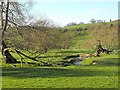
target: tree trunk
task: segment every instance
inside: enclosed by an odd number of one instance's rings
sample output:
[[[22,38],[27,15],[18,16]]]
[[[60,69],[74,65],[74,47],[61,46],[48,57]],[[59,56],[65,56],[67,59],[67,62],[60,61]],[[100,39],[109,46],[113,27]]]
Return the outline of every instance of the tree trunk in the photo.
[[[101,44],[101,41],[99,40],[98,39],[99,43],[97,47],[97,51],[96,52],[97,56],[100,56],[101,51],[103,53],[110,54],[108,53],[113,52],[103,48]]]
[[[6,56],[5,57],[6,64],[7,63],[17,63],[17,60],[10,54],[8,50],[5,50],[4,52],[5,47],[6,49],[7,47],[4,41],[2,41],[2,55]]]
[[[7,48],[7,46],[3,39],[4,33],[6,30],[8,23],[8,15],[9,5],[9,1],[7,0],[6,3],[6,12],[5,23],[3,23],[3,3],[4,2],[0,1],[0,40],[1,46],[0,44],[1,48],[2,55],[6,56],[5,57],[5,62],[8,63],[16,63],[17,61],[9,52],[8,50],[4,51],[5,48]]]
[[[2,52],[2,36],[3,28],[3,24],[2,20],[3,22],[3,16],[2,18],[3,14],[2,10],[3,12],[2,8],[3,4],[1,0],[0,3],[0,52]]]

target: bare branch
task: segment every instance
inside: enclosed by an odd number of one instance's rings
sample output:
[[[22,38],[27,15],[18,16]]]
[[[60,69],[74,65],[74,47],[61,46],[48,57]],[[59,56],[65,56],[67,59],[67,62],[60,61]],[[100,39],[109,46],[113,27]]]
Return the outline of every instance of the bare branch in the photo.
[[[13,24],[14,25],[18,27],[19,25],[16,23],[10,20],[8,20],[8,22]],[[5,21],[7,20],[2,20]]]
[[[6,31],[6,29],[8,22],[8,16],[9,4],[9,0],[7,0],[7,4],[6,11],[6,17],[5,24],[3,30]]]

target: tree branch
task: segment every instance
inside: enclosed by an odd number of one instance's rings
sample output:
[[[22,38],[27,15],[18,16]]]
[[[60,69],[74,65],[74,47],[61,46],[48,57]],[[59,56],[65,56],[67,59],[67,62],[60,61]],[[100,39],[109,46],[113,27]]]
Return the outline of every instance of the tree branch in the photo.
[[[9,0],[7,0],[7,4],[6,11],[6,17],[5,24],[3,29],[5,32],[7,27],[8,21],[8,17],[9,5]]]
[[[10,23],[14,24],[14,25],[19,27],[20,26],[16,23],[8,19],[7,21]],[[5,21],[7,20],[2,20]]]

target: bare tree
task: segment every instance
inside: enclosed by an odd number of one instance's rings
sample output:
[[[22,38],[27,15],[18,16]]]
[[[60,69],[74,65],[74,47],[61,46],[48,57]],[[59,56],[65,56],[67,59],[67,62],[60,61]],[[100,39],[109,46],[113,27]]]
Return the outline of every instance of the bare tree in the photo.
[[[91,19],[90,22],[92,23],[96,23],[96,20],[95,19]]]
[[[1,29],[0,32],[1,32],[1,41],[0,41],[2,45],[2,48],[1,49],[2,49],[2,55],[5,55],[6,58],[6,63],[8,63],[8,62],[18,62],[16,60],[14,57],[12,57],[12,55],[9,53],[9,51],[6,50],[6,51],[3,50],[8,47],[7,47],[3,39],[4,33],[5,32],[8,24],[8,10],[9,10],[9,1],[7,0],[6,2],[2,2],[2,1],[0,1],[0,28]],[[4,21],[4,15],[3,12],[5,12],[5,21]],[[6,6],[4,7],[4,6]],[[4,8],[5,8],[5,9]]]
[[[26,14],[24,14],[25,9],[22,5],[22,4],[17,3],[19,2],[9,2],[9,0],[2,1],[2,0],[0,2],[0,30],[1,38],[0,36],[1,40],[0,42],[2,45],[1,44],[2,48],[2,56],[3,54],[6,58],[6,63],[16,63],[17,61],[9,52],[8,50],[4,50],[7,48],[8,48],[8,47],[5,42],[4,37],[5,37],[4,35],[7,29],[8,25],[13,25],[17,27],[18,26],[24,24],[23,22],[25,22],[26,24],[27,20],[26,17],[25,19]]]

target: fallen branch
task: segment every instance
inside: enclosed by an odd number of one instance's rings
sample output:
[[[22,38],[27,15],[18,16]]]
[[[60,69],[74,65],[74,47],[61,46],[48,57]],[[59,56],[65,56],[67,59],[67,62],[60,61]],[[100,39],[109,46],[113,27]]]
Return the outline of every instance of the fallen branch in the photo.
[[[22,59],[24,58],[20,55],[23,55],[25,57],[35,61],[39,61],[40,60],[38,60],[34,57],[27,56],[27,55],[23,53],[16,49],[9,48],[5,48],[4,51],[13,51],[17,53],[21,58]],[[44,64],[46,64],[46,62],[40,61],[40,62]]]
[[[22,55],[26,57],[35,61],[39,61],[37,60],[33,57],[28,56],[21,52],[15,49],[15,50],[17,53]]]

